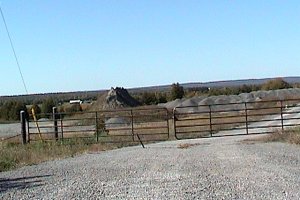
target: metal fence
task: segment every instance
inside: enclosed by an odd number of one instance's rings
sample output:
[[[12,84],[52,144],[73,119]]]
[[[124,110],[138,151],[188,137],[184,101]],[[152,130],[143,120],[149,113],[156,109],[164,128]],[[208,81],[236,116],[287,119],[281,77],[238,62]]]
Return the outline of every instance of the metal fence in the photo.
[[[168,111],[163,108],[144,108],[130,109],[108,110],[88,112],[66,113],[60,113],[54,108],[52,113],[40,114],[36,116],[36,119],[31,115],[27,121],[26,129],[27,135],[26,142],[41,140],[64,140],[76,138],[84,138],[96,141],[97,142],[115,143],[126,142],[145,142],[165,140],[169,140],[169,120]]]
[[[231,136],[234,135],[257,134],[274,132],[274,130],[279,129],[283,130],[289,127],[294,127],[300,125],[300,100],[291,99],[289,100],[276,100],[251,102],[231,103],[224,104],[204,105],[186,107],[177,107],[173,110],[174,126],[175,137],[178,139],[186,139],[204,137]]]
[[[269,133],[279,130],[284,130],[291,127],[295,127],[300,125],[300,99],[291,99],[287,100],[278,100],[247,102],[221,104],[190,106],[178,107],[174,108],[173,113],[164,108],[156,107],[150,107],[130,109],[110,110],[88,112],[68,113],[60,113],[53,109],[53,113],[39,114],[36,120],[31,115],[27,121],[24,114],[22,125],[22,137],[23,143],[39,140],[66,140],[76,138],[85,138],[96,142],[115,143],[125,143],[138,142],[143,145],[143,142],[160,141],[168,140],[169,138],[184,139],[207,137],[214,137],[238,135]]]

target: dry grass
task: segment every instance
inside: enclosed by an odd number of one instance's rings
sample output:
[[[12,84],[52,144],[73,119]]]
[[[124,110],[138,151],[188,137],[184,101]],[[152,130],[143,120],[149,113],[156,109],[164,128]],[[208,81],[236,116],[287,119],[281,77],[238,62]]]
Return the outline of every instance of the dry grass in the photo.
[[[265,136],[257,138],[257,139],[246,140],[242,141],[246,143],[259,142],[285,142],[287,143],[300,145],[300,128],[296,128],[288,130],[287,130],[283,132],[281,131],[275,131],[271,134],[269,134]]]
[[[72,139],[59,142],[52,141],[46,142],[34,142],[29,144],[23,145],[18,142],[14,142],[10,141],[0,142],[0,172],[9,170],[21,167],[27,165],[32,165],[40,163],[45,161],[58,159],[62,159],[67,157],[71,157],[87,152],[95,152],[104,151],[131,145],[131,144],[118,143],[114,144],[102,143],[94,143],[94,141],[89,138],[84,139],[80,138]]]
[[[264,137],[263,140],[263,141],[268,142],[278,142],[276,141],[282,142],[286,142],[288,143],[300,145],[300,130],[298,127],[297,129],[293,129],[282,132],[278,131]]]
[[[179,144],[177,148],[182,149],[186,149],[191,147],[200,145],[200,143],[181,143],[183,144]]]

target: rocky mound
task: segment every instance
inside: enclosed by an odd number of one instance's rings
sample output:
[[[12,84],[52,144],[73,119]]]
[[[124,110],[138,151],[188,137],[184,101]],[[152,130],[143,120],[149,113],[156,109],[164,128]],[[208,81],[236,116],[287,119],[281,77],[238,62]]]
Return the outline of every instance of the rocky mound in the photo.
[[[117,88],[112,88],[106,93],[101,96],[99,96],[97,100],[92,106],[90,110],[97,111],[95,110],[100,110],[117,109],[119,108],[134,107],[142,105],[134,98],[130,95],[126,89],[119,87],[115,87]]]
[[[114,88],[111,88],[106,97],[106,102],[103,107],[105,109],[112,109],[128,107],[135,107],[140,105],[140,103],[130,95],[126,89],[118,87]]]
[[[179,99],[163,104],[159,104],[159,106],[163,106],[170,110],[174,109],[176,107],[190,107],[183,110],[186,112],[203,112],[207,111],[207,105],[226,104],[232,104],[246,102],[255,102],[263,100],[272,100],[295,99],[300,99],[300,88],[292,88],[290,89],[286,89],[266,91],[256,91],[249,93],[244,93],[237,95],[231,95],[227,96],[225,95],[205,97],[201,96],[188,99]],[[219,106],[223,110],[235,108],[239,110],[238,106],[242,109],[243,105],[230,105],[214,106],[213,109],[219,109]],[[202,107],[196,107],[198,106],[204,106]]]

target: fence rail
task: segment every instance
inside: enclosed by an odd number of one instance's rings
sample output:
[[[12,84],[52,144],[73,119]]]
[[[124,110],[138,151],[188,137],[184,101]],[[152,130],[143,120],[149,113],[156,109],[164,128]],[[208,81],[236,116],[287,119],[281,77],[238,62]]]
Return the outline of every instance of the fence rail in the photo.
[[[274,129],[284,130],[291,127],[295,127],[300,125],[300,99],[290,99],[286,100],[246,102],[223,104],[188,106],[177,107],[170,111],[164,108],[157,107],[115,110],[108,110],[88,112],[68,113],[60,113],[53,109],[53,113],[39,114],[36,121],[31,115],[28,120],[22,120],[22,137],[23,143],[39,140],[65,140],[75,138],[86,138],[97,142],[116,143],[134,142],[143,144],[143,142],[159,141],[168,140],[169,138],[184,139],[207,137],[215,137],[237,135],[269,133],[274,132]],[[23,115],[22,119],[25,119]]]
[[[100,142],[114,143],[125,142],[140,142],[143,146],[142,141],[149,142],[147,141],[169,140],[169,130],[168,111],[163,108],[138,108],[136,109],[109,110],[89,112],[67,113],[60,113],[56,112],[56,109],[53,109],[53,113],[41,114],[35,117],[40,120],[35,121],[33,116],[29,116],[29,120],[27,122],[27,133],[28,137],[27,142],[38,140],[63,140],[75,138],[88,138]]]
[[[274,132],[274,130],[279,128],[283,131],[285,127],[294,127],[300,125],[300,99],[289,99],[287,100],[277,100],[265,101],[247,102],[223,104],[206,105],[178,107],[174,108],[173,112],[175,137],[178,139],[186,139],[204,137],[211,137],[235,135],[254,134],[267,133]]]

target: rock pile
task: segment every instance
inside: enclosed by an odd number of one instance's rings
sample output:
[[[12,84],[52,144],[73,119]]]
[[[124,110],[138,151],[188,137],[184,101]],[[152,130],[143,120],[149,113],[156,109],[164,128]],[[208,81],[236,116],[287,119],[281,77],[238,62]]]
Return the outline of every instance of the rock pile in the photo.
[[[249,93],[244,93],[237,95],[225,95],[205,97],[204,96],[194,97],[187,99],[179,99],[163,104],[159,104],[159,106],[163,106],[170,110],[174,109],[176,107],[191,107],[185,109],[185,112],[193,112],[197,111],[201,112],[202,111],[206,112],[208,105],[225,104],[236,104],[234,107],[237,109],[243,109],[237,107],[239,106],[243,107],[243,104],[237,105],[238,103],[249,102],[256,102],[264,100],[273,100],[296,99],[300,99],[300,88],[292,88],[290,89],[286,89],[266,91],[256,91]],[[220,106],[224,111],[228,106],[228,109],[232,109],[233,105],[225,105]],[[218,109],[218,106],[214,106],[214,109]],[[201,106],[198,109],[197,106]]]
[[[135,107],[140,105],[140,103],[130,95],[126,89],[118,87],[114,88],[110,88],[112,89],[107,93],[106,100],[106,101],[103,106],[103,109],[112,109],[130,107]]]

